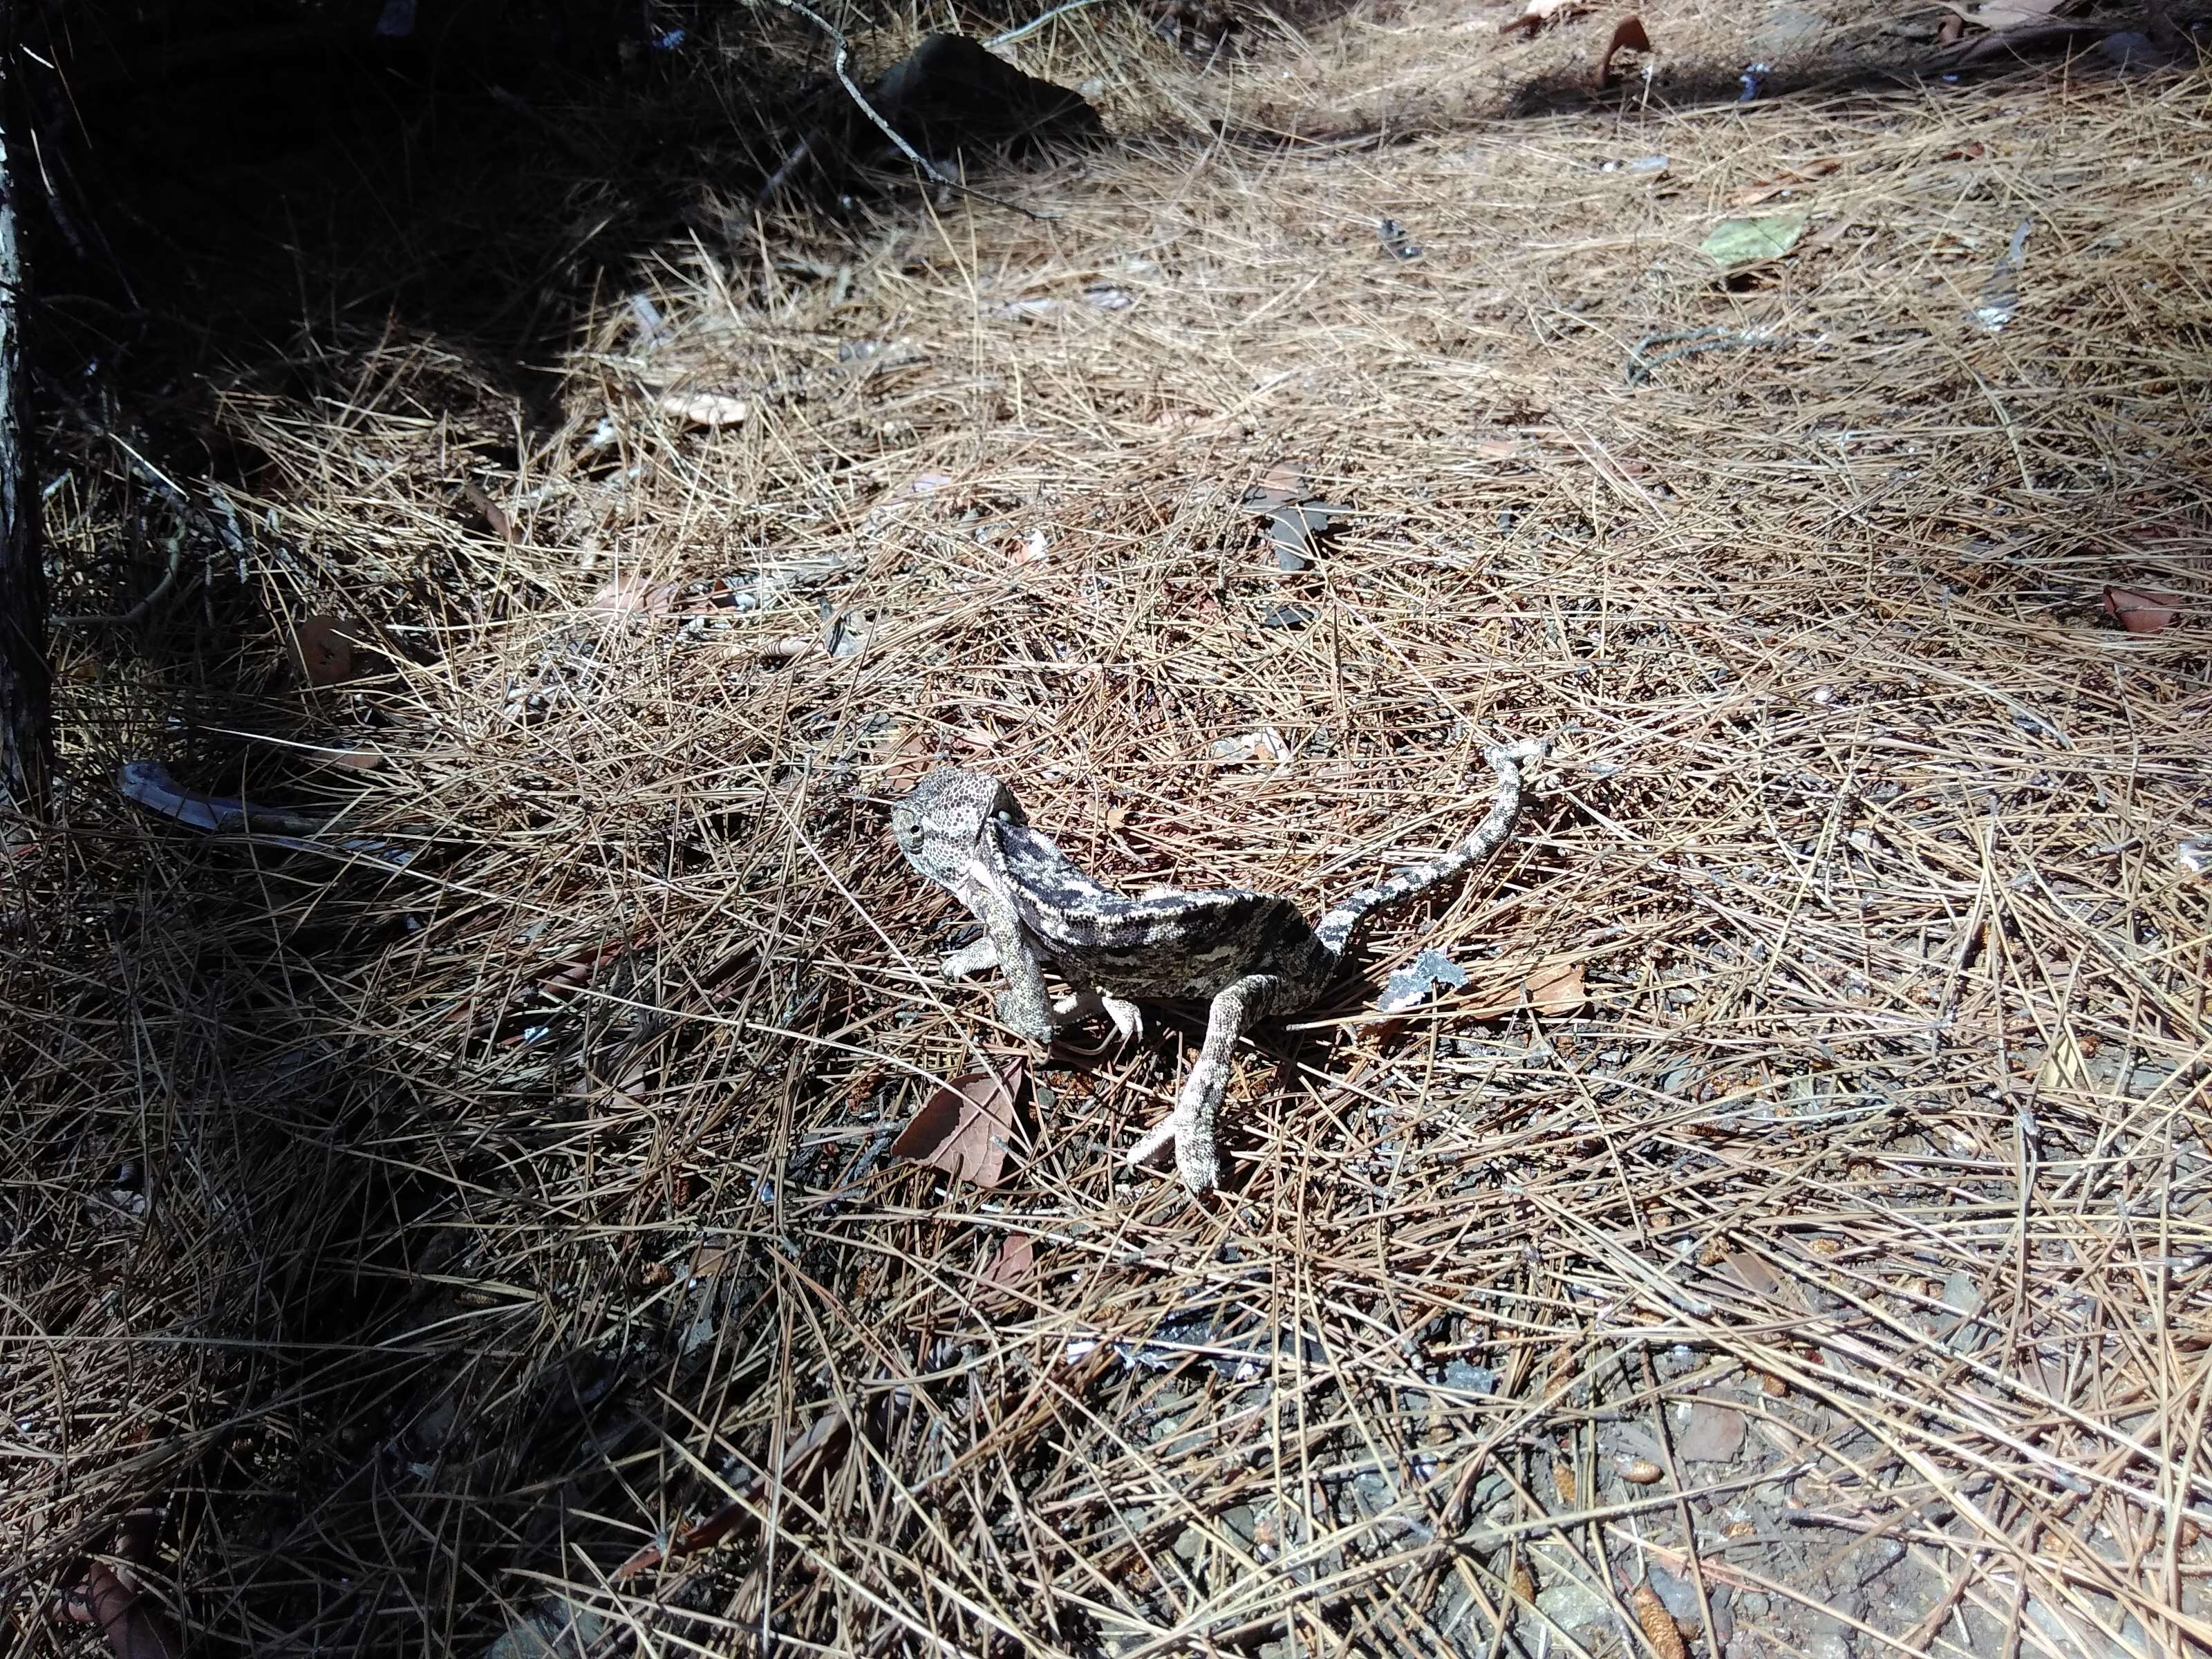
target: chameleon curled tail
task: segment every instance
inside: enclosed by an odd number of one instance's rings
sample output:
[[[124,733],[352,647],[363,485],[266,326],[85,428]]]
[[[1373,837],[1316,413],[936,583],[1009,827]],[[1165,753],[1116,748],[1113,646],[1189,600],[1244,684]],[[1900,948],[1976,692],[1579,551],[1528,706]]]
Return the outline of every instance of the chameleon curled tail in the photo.
[[[1510,836],[1521,807],[1522,768],[1540,760],[1547,751],[1547,741],[1539,738],[1486,749],[1486,758],[1499,779],[1499,791],[1488,815],[1463,841],[1436,860],[1403,869],[1379,884],[1356,891],[1334,905],[1314,927],[1315,939],[1330,954],[1341,957],[1350,949],[1364,923],[1378,911],[1451,880],[1488,857]]]

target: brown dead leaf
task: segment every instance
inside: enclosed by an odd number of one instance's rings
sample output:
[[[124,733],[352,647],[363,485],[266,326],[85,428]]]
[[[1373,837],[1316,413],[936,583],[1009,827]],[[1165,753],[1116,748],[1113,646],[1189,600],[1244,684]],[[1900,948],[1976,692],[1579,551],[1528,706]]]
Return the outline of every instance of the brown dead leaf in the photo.
[[[1568,1014],[1582,1007],[1587,1000],[1582,963],[1577,962],[1561,965],[1554,970],[1544,970],[1524,980],[1522,988],[1531,1006],[1541,1012],[1556,1016]]]
[[[311,616],[296,625],[292,641],[292,653],[295,666],[308,684],[326,686],[338,684],[355,678],[356,651],[353,642],[341,634],[342,623],[335,616]]]
[[[885,761],[881,787],[884,793],[902,796],[910,791],[932,769],[935,744],[927,731],[918,726],[907,730]]]
[[[641,574],[631,570],[614,578],[591,598],[587,607],[594,611],[620,614],[667,615],[674,610],[681,583],[651,583]]]
[[[1781,1281],[1763,1258],[1747,1250],[1730,1250],[1724,1260],[1738,1278],[1754,1295],[1769,1299],[1777,1298],[1781,1290]]]
[[[517,529],[506,512],[479,486],[472,481],[464,480],[462,488],[465,496],[483,518],[494,535],[511,544],[518,544],[520,540]]]
[[[1000,1182],[1015,1130],[1016,1095],[1025,1080],[1025,1066],[1018,1060],[1007,1063],[1006,1078],[994,1069],[965,1075],[935,1092],[891,1144],[891,1156],[923,1163],[989,1189]]]
[[[1563,1016],[1580,1009],[1588,1001],[1580,961],[1557,961],[1540,963],[1528,969],[1519,980],[1507,984],[1493,981],[1486,987],[1473,989],[1467,1001],[1454,1003],[1452,1012],[1478,1019],[1503,1018],[1526,1006],[1549,1016]]]
[[[1653,49],[1646,30],[1639,16],[1631,15],[1620,21],[1599,60],[1594,83],[1595,90],[1603,91],[1613,83],[1613,60],[1618,53],[1624,52],[1650,53]]]
[[[2148,634],[2159,632],[2175,623],[2182,604],[2180,596],[2166,592],[2107,586],[2103,591],[2103,613],[2132,634]]]
[[[1550,24],[1568,20],[1589,9],[1588,0],[1526,0],[1523,10],[1499,27],[1501,35],[1520,32],[1526,38],[1531,39]]]
[[[73,1622],[99,1625],[116,1659],[179,1659],[183,1645],[160,1603],[143,1591],[129,1586],[112,1568],[96,1561],[88,1568],[81,1582],[63,1598],[61,1613]]]
[[[979,1272],[979,1281],[994,1297],[1007,1298],[1029,1279],[1035,1265],[1035,1247],[1032,1235],[1009,1232],[993,1256]]]

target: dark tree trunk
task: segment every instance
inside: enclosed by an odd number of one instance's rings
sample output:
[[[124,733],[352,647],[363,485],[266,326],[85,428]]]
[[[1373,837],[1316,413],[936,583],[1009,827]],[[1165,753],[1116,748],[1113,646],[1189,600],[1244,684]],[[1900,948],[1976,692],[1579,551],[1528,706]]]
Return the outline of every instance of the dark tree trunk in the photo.
[[[14,74],[15,0],[0,0],[0,797],[32,813],[43,811],[52,765],[51,680],[47,653],[46,599],[39,523],[39,494],[31,460],[31,434],[26,417],[21,334],[24,304],[18,189],[23,172]]]

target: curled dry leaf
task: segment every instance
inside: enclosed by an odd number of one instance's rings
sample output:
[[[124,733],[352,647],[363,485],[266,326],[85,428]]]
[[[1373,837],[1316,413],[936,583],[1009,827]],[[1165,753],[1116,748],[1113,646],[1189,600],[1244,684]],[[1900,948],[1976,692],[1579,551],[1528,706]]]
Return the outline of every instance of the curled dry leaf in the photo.
[[[710,428],[721,428],[740,424],[749,417],[751,410],[748,402],[727,394],[716,392],[665,393],[659,401],[661,410],[688,424]]]
[[[1026,1079],[1026,1066],[1018,1061],[1007,1064],[1006,1076],[993,1069],[969,1074],[935,1091],[888,1149],[892,1156],[923,1163],[988,1188],[1000,1183],[1015,1132],[1016,1095]]]
[[[99,1625],[116,1659],[177,1659],[183,1652],[182,1643],[161,1604],[143,1591],[131,1587],[106,1565],[94,1561],[61,1604],[64,1615],[74,1622]]]
[[[483,517],[494,535],[512,544],[519,543],[520,539],[518,531],[507,514],[475,482],[465,480],[462,486],[464,495]]]
[[[356,653],[354,643],[341,632],[343,624],[334,616],[315,616],[304,619],[295,626],[291,644],[294,664],[307,684],[328,686],[354,678]]]
[[[1686,1659],[1686,1651],[1683,1638],[1662,1599],[1647,1582],[1636,1585],[1632,1598],[1638,1624],[1658,1659]]]
[[[1631,15],[1620,20],[1600,58],[1595,81],[1595,90],[1602,91],[1612,84],[1613,58],[1621,52],[1650,53],[1653,49],[1646,30],[1639,16]]]
[[[2107,585],[2103,592],[2103,613],[2132,634],[2152,634],[2171,626],[2179,617],[2182,602],[2179,595]]]

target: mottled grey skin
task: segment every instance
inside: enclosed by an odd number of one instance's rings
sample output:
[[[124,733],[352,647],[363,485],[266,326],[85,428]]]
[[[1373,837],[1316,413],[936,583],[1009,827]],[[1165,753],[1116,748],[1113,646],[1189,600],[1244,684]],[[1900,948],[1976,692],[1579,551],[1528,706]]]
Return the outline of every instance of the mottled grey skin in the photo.
[[[1221,1176],[1214,1124],[1239,1036],[1257,1018],[1313,1005],[1338,976],[1364,923],[1382,908],[1451,880],[1492,853],[1509,837],[1521,807],[1521,768],[1546,753],[1541,739],[1486,750],[1500,792],[1484,823],[1447,854],[1349,896],[1310,926],[1289,899],[1237,890],[1157,890],[1133,898],[1099,884],[1032,827],[1005,785],[990,775],[945,768],[928,775],[892,810],[894,834],[904,855],[922,875],[949,890],[985,927],[984,937],[945,960],[945,973],[957,978],[999,967],[1007,984],[995,1005],[1006,1024],[1041,1044],[1050,1041],[1056,1025],[1103,1011],[1125,1036],[1135,1034],[1140,1018],[1133,999],[1206,999],[1211,1003],[1206,1039],[1170,1115],[1133,1147],[1127,1161],[1139,1163],[1172,1139],[1180,1177],[1196,1194],[1214,1190]],[[1044,988],[1048,966],[1075,992],[1055,1005]]]

